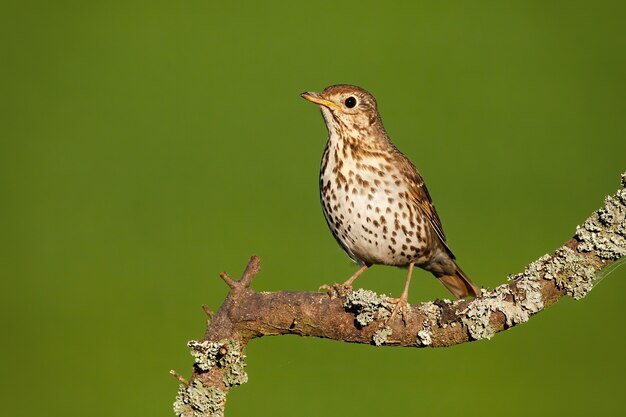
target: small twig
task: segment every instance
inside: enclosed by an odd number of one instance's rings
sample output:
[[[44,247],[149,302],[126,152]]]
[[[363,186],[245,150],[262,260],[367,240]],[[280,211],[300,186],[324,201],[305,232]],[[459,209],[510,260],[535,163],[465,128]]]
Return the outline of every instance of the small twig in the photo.
[[[203,303],[202,308],[203,310],[209,318],[210,319],[212,319],[214,314],[212,310],[210,309],[208,305],[204,304]]]
[[[237,286],[237,282],[230,277],[226,272],[221,272],[219,275],[224,281],[230,288],[234,288]]]
[[[189,385],[189,381],[183,377],[178,373],[174,370],[170,370],[169,373],[171,375],[178,380],[178,381],[187,386]]]
[[[220,276],[230,288],[244,287],[245,288],[249,287],[252,281],[260,269],[260,260],[258,256],[252,256],[249,261],[246,268],[243,273],[241,279],[237,280],[232,279],[226,272],[222,272],[219,274]]]
[[[249,287],[252,281],[257,274],[260,270],[260,258],[257,256],[252,256],[249,261],[240,281],[241,284],[245,287]]]

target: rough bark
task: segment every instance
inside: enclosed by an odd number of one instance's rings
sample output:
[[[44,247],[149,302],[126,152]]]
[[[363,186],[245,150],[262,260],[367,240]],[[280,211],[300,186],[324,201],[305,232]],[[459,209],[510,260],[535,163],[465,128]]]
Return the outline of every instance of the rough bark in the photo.
[[[606,198],[604,206],[592,214],[582,226],[578,226],[574,237],[553,253],[544,256],[529,265],[522,273],[509,277],[509,282],[489,291],[483,290],[482,295],[471,301],[464,300],[456,301],[440,300],[410,306],[404,319],[399,315],[390,320],[390,304],[385,296],[361,289],[355,291],[336,285],[328,292],[255,292],[249,286],[261,267],[259,257],[252,256],[240,280],[234,280],[224,273],[219,274],[230,288],[229,294],[215,315],[205,308],[210,317],[204,339],[187,343],[195,360],[192,377],[189,381],[172,371],[181,382],[174,408],[177,415],[187,417],[223,416],[227,393],[231,388],[247,381],[244,350],[251,339],[263,336],[289,334],[319,337],[355,343],[416,347],[443,347],[471,341],[491,338],[494,334],[522,323],[566,295],[578,299],[582,298],[604,277],[626,259],[626,189],[620,189],[614,196]],[[622,186],[626,188],[626,172],[622,177]]]

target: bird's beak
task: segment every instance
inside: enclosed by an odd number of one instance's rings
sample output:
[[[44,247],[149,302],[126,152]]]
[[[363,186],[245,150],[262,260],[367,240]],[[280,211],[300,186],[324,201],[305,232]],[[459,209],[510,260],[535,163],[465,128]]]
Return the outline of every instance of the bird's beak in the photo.
[[[322,98],[320,94],[315,92],[305,92],[301,94],[301,97],[320,106],[324,106],[328,108],[333,108],[339,111],[342,111],[341,107],[335,103],[329,100]]]

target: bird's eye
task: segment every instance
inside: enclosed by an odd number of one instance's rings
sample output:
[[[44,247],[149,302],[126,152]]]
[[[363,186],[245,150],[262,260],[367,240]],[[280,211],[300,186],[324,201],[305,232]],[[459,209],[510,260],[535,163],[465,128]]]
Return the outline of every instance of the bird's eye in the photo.
[[[352,96],[351,96],[347,98],[344,103],[347,108],[352,108],[356,106],[357,102],[356,98]]]

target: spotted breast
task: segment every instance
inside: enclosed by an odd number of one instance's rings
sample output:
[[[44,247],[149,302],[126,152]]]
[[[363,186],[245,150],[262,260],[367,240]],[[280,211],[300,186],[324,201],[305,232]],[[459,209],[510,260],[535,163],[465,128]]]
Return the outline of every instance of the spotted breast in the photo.
[[[399,170],[395,165],[393,155],[379,150],[365,149],[354,145],[358,139],[343,137],[337,134],[331,134],[323,156],[320,173],[320,197],[325,217],[334,237],[351,258],[360,264],[379,264],[399,266],[407,266],[412,260],[421,265],[431,257],[435,238],[429,227],[423,226],[426,220],[417,206],[411,201],[409,187]]]

